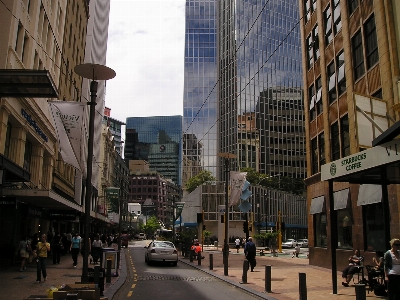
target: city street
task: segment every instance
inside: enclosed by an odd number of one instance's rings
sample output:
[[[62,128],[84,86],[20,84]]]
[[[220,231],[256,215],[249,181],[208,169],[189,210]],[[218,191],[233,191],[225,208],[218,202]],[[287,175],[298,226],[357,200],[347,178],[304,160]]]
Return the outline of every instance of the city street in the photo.
[[[113,299],[142,299],[146,298],[181,299],[219,299],[223,300],[234,299],[263,299],[258,297],[225,282],[213,276],[208,275],[185,264],[179,262],[175,268],[172,264],[153,264],[149,267],[144,260],[144,245],[149,241],[136,241],[134,245],[129,247],[126,253],[127,273],[127,278],[125,283],[115,295]]]

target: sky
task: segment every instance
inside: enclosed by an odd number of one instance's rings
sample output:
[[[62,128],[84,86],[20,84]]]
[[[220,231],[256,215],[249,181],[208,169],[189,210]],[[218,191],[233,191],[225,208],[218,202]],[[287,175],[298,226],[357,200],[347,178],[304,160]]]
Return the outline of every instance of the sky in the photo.
[[[110,10],[106,65],[116,71],[116,77],[107,81],[106,94],[106,106],[111,108],[111,117],[118,120],[125,122],[127,117],[166,116],[183,114],[184,45],[185,17],[185,0],[110,0]]]

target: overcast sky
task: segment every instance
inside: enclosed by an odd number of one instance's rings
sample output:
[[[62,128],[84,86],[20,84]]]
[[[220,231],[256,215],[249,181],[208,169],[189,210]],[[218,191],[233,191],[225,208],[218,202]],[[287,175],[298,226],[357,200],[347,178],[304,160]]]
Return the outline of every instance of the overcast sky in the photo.
[[[185,0],[111,0],[108,44],[106,65],[116,71],[116,77],[107,82],[106,106],[111,108],[111,117],[125,122],[127,117],[139,117],[168,115],[182,115],[184,50],[185,10]]]

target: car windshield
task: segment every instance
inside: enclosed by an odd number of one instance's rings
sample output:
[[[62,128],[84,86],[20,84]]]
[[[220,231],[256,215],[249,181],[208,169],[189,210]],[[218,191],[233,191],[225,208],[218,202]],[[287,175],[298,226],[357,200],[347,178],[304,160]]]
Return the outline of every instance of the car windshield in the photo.
[[[160,248],[174,248],[174,244],[170,242],[162,241],[163,242],[159,241],[161,242],[153,242],[153,247]]]

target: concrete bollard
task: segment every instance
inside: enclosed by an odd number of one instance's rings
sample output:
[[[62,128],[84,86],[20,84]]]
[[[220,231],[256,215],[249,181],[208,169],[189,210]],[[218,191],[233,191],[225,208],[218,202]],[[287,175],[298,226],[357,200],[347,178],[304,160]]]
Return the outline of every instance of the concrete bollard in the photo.
[[[266,265],[265,268],[265,291],[269,293],[272,293],[271,286],[271,265]]]
[[[249,268],[249,264],[248,260],[244,260],[243,262],[243,266],[242,281],[241,283],[247,283],[247,273]]]
[[[106,273],[107,275],[106,279],[106,283],[111,283],[111,269],[112,261],[111,259],[107,259],[107,269]]]
[[[307,300],[307,295],[306,278],[306,273],[299,273],[299,300]]]
[[[209,269],[212,270],[213,270],[213,254],[210,253],[209,256],[209,262],[210,264]]]
[[[356,284],[355,287],[356,296],[356,300],[366,300],[366,288],[365,284]]]
[[[197,257],[198,265],[201,266],[202,253],[200,250],[197,254]]]

